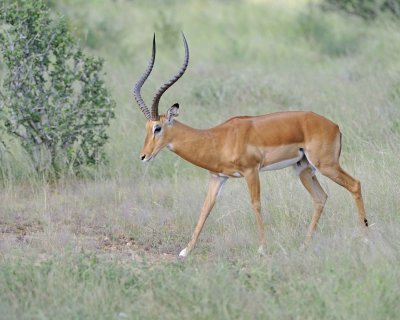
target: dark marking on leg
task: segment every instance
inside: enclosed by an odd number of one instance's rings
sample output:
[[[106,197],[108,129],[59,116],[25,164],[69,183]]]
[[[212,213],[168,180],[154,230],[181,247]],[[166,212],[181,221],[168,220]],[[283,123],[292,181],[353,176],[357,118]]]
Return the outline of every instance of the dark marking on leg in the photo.
[[[299,167],[301,166],[301,162],[305,159],[303,158],[306,158],[304,153],[304,149],[303,148],[299,148],[299,150],[303,155],[303,157],[295,164]]]
[[[365,217],[364,222],[366,227],[368,227],[368,222],[366,218]]]

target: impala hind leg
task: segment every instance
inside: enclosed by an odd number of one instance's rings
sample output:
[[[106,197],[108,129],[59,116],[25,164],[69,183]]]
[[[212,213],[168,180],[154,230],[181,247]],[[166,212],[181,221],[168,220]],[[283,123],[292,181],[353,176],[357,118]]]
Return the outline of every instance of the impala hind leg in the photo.
[[[228,177],[220,177],[212,174],[209,182],[207,195],[202,208],[199,218],[191,239],[186,248],[181,251],[179,255],[181,257],[186,257],[195,246],[201,231],[207,218],[215,203],[218,195],[223,185],[226,181]]]
[[[318,168],[322,174],[328,177],[335,182],[340,185],[347,189],[352,195],[356,203],[358,211],[358,215],[360,224],[364,227],[368,227],[368,222],[366,218],[365,209],[361,191],[361,182],[354,178],[342,169],[338,163],[333,165],[326,166],[321,166]]]
[[[263,221],[261,213],[260,192],[260,185],[259,174],[258,170],[252,170],[244,175],[247,183],[251,199],[252,206],[255,214],[256,220],[258,226],[259,236],[259,245],[258,252],[261,256],[265,254],[264,250],[265,238],[265,230]]]
[[[312,197],[313,201],[314,210],[311,222],[308,229],[306,240],[306,244],[310,242],[312,238],[312,236],[315,231],[327,199],[327,195],[321,186],[315,175],[313,171],[309,166],[300,172],[299,176],[302,183],[305,188],[309,193]]]

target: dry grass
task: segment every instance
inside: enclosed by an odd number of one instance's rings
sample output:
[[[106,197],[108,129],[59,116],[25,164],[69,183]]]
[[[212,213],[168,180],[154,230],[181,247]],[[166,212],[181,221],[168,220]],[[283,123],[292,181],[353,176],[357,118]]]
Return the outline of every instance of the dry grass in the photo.
[[[159,11],[145,1],[81,2],[71,0],[55,5],[68,16],[86,48],[106,58],[107,78],[118,104],[116,120],[110,130],[111,140],[107,147],[110,163],[90,174],[88,179],[66,179],[54,184],[43,183],[32,174],[31,167],[17,145],[11,145],[11,153],[2,159],[3,185],[0,196],[0,311],[4,319],[90,318],[169,319],[183,318],[198,319],[395,319],[399,313],[399,247],[400,133],[400,66],[398,58],[400,38],[397,25],[383,20],[370,26],[346,17],[310,12],[302,5],[252,2],[216,3],[197,1],[158,3]],[[244,180],[230,179],[207,222],[193,255],[184,263],[178,262],[176,256],[189,239],[206,191],[207,173],[165,151],[149,166],[143,166],[138,159],[144,135],[144,119],[130,95],[131,85],[147,62],[153,29],[160,37],[156,67],[143,92],[147,100],[158,85],[175,71],[182,54],[175,29],[184,29],[191,49],[191,64],[184,78],[163,97],[161,109],[177,101],[181,104],[180,120],[196,127],[209,127],[237,114],[258,114],[286,110],[313,110],[339,123],[343,134],[342,164],[345,169],[361,180],[370,228],[366,243],[357,226],[356,208],[349,193],[322,176],[320,182],[330,196],[311,247],[301,247],[312,213],[312,201],[290,168],[262,174],[262,205],[267,233],[268,256],[261,258],[256,255],[257,241],[256,226]]]

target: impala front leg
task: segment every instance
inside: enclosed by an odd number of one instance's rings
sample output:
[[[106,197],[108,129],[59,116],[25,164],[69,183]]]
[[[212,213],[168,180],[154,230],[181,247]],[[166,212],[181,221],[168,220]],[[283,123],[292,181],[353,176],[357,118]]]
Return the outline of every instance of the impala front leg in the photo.
[[[259,174],[258,170],[251,170],[244,174],[248,187],[250,194],[252,206],[254,211],[259,232],[259,247],[258,252],[260,255],[264,255],[265,231],[264,225],[261,213],[260,192],[260,187]]]
[[[220,177],[216,175],[212,174],[209,183],[208,188],[208,192],[205,200],[196,226],[191,239],[186,248],[181,251],[179,255],[181,257],[186,257],[194,247],[198,239],[200,233],[208,216],[214,205],[216,201],[218,195],[223,185],[226,181],[228,177]]]

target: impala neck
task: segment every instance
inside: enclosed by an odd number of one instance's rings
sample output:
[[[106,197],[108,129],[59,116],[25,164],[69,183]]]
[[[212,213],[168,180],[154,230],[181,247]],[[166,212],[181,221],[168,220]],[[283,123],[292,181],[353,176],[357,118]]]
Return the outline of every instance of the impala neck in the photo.
[[[217,162],[215,158],[218,152],[215,152],[214,142],[214,137],[210,130],[195,129],[175,120],[174,125],[169,128],[171,137],[170,142],[167,146],[169,149],[184,159],[193,164],[212,171],[216,169],[212,165]]]

